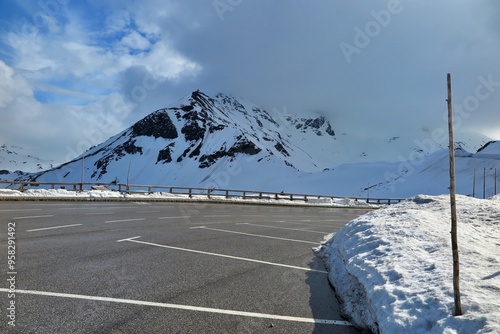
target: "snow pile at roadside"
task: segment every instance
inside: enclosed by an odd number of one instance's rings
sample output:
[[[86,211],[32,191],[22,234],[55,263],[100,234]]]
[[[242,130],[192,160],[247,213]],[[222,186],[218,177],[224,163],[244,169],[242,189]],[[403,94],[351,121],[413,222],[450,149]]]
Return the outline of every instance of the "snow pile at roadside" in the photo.
[[[329,270],[329,277],[342,303],[344,313],[361,327],[368,328],[377,333],[500,333],[500,195],[486,201],[462,196],[457,197],[461,300],[464,314],[458,317],[453,316],[454,309],[451,243],[450,231],[451,227],[449,196],[426,196],[420,195],[402,203],[369,213],[350,222],[334,236],[330,236],[316,251],[324,260]]]
[[[380,205],[369,204],[349,198],[332,198],[328,197],[316,198],[308,198],[307,201],[295,197],[292,202],[287,195],[278,195],[278,198],[264,196],[263,198],[249,197],[245,198],[233,196],[229,197],[212,195],[209,197],[206,195],[194,194],[190,197],[186,194],[179,194],[164,192],[128,193],[109,190],[98,190],[70,191],[63,189],[29,189],[22,192],[20,191],[8,189],[0,189],[0,198],[46,199],[55,199],[96,200],[100,199],[105,200],[166,200],[171,201],[180,200],[184,201],[188,200],[199,201],[217,201],[245,203],[266,204],[299,205],[308,205],[333,207],[371,207],[378,208]]]

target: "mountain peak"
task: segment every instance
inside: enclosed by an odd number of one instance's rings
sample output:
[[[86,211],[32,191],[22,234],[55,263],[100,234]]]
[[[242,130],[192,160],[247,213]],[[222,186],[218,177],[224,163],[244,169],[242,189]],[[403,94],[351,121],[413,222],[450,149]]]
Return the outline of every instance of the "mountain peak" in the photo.
[[[213,97],[197,90],[180,101],[179,105],[158,110],[146,116],[121,133],[85,153],[85,179],[89,181],[109,182],[124,180],[130,169],[135,172],[131,179],[135,182],[163,184],[165,178],[169,180],[169,184],[193,184],[193,178],[199,180],[200,185],[217,175],[252,161],[273,166],[278,169],[309,172],[320,171],[333,165],[331,155],[323,152],[333,144],[335,134],[328,120],[324,116],[313,118],[300,118],[287,114],[269,113],[264,109],[248,101],[220,93]],[[58,167],[58,177],[68,181],[77,181],[81,179],[81,157]],[[51,178],[49,173],[43,173],[37,176],[38,180]]]

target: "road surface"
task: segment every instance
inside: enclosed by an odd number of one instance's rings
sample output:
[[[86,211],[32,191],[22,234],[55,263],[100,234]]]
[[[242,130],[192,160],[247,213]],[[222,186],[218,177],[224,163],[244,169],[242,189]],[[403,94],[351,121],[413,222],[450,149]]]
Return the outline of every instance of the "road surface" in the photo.
[[[0,202],[0,228],[2,284],[0,292],[2,313],[0,332],[52,333],[359,333],[356,329],[342,318],[322,262],[315,258],[311,250],[326,234],[338,231],[346,222],[366,212],[359,209],[346,209],[185,203],[59,202]]]

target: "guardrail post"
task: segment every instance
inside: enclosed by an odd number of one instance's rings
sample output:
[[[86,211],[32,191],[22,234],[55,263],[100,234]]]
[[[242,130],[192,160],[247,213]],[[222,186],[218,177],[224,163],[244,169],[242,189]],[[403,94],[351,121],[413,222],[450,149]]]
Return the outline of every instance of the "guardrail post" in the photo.
[[[211,189],[208,189],[207,194],[208,199],[212,198],[211,197]]]
[[[263,196],[261,191],[259,194],[259,199],[262,199]]]
[[[169,189],[169,193],[173,194],[171,193],[173,193],[173,189],[171,186]]]
[[[247,192],[243,191],[243,199],[246,199],[246,193]]]
[[[23,192],[24,190],[24,183],[20,183],[20,186],[19,191]]]
[[[227,190],[226,189],[225,194],[226,199],[230,198],[229,197],[229,191]]]
[[[152,192],[151,188],[152,189],[153,188],[149,187],[148,188],[148,193],[151,194]]]
[[[304,195],[304,201],[307,202],[308,200],[307,195]]]
[[[275,197],[275,199],[278,200],[278,194],[276,192]]]
[[[290,201],[293,201],[293,194],[290,194]]]
[[[193,189],[189,188],[189,198],[192,198],[192,190]]]

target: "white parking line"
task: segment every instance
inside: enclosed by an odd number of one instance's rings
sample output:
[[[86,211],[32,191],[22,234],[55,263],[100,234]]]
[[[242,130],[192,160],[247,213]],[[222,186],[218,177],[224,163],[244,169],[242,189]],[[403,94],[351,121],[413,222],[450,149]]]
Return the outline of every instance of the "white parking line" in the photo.
[[[216,253],[200,251],[191,249],[177,247],[164,245],[137,240],[140,236],[118,240],[117,242],[121,242],[126,241],[159,247],[189,252],[220,257],[233,259],[264,264],[295,269],[311,272],[316,272],[326,274],[328,273],[325,271],[302,267],[295,266],[282,264],[271,262],[233,256]]]
[[[282,221],[276,221],[276,223],[283,223],[295,225],[308,226],[321,227],[325,228],[329,228],[331,226],[318,224],[314,224],[307,222],[300,222]]]
[[[94,296],[52,292],[29,290],[20,290],[16,289],[16,293],[53,297],[105,302],[137,305],[144,306],[167,308],[174,309],[210,313],[250,317],[257,318],[289,321],[305,323],[310,323],[331,325],[352,326],[350,322],[339,320],[335,320],[321,319],[298,317],[269,314],[222,309],[194,306],[177,304],[153,302],[118,298],[104,297]],[[9,292],[9,289],[4,288],[0,288],[0,292]]]
[[[278,229],[289,230],[314,233],[324,234],[328,234],[328,232],[318,231],[314,231],[305,229],[291,228],[282,227],[263,225],[259,224],[247,223],[238,223],[235,225],[247,225],[261,227],[271,228]]]
[[[26,232],[32,232],[46,230],[56,229],[69,227],[80,226],[83,224],[73,224],[71,225],[66,225],[50,227],[34,229],[26,230]]]
[[[139,221],[143,221],[146,219],[144,218],[136,218],[134,219],[129,219],[115,220],[105,221],[105,223],[111,223],[122,222]]]
[[[216,231],[235,234],[251,236],[256,237],[266,238],[279,240],[295,242],[311,244],[318,245],[318,242],[314,242],[301,240],[285,238],[262,235],[247,233],[228,230],[219,229],[206,227],[207,226],[195,226],[197,227],[192,227],[189,229],[203,229]]]
[[[45,218],[52,217],[55,215],[40,215],[38,216],[29,216],[19,217],[15,217],[12,219],[19,220],[24,219],[28,219]]]

